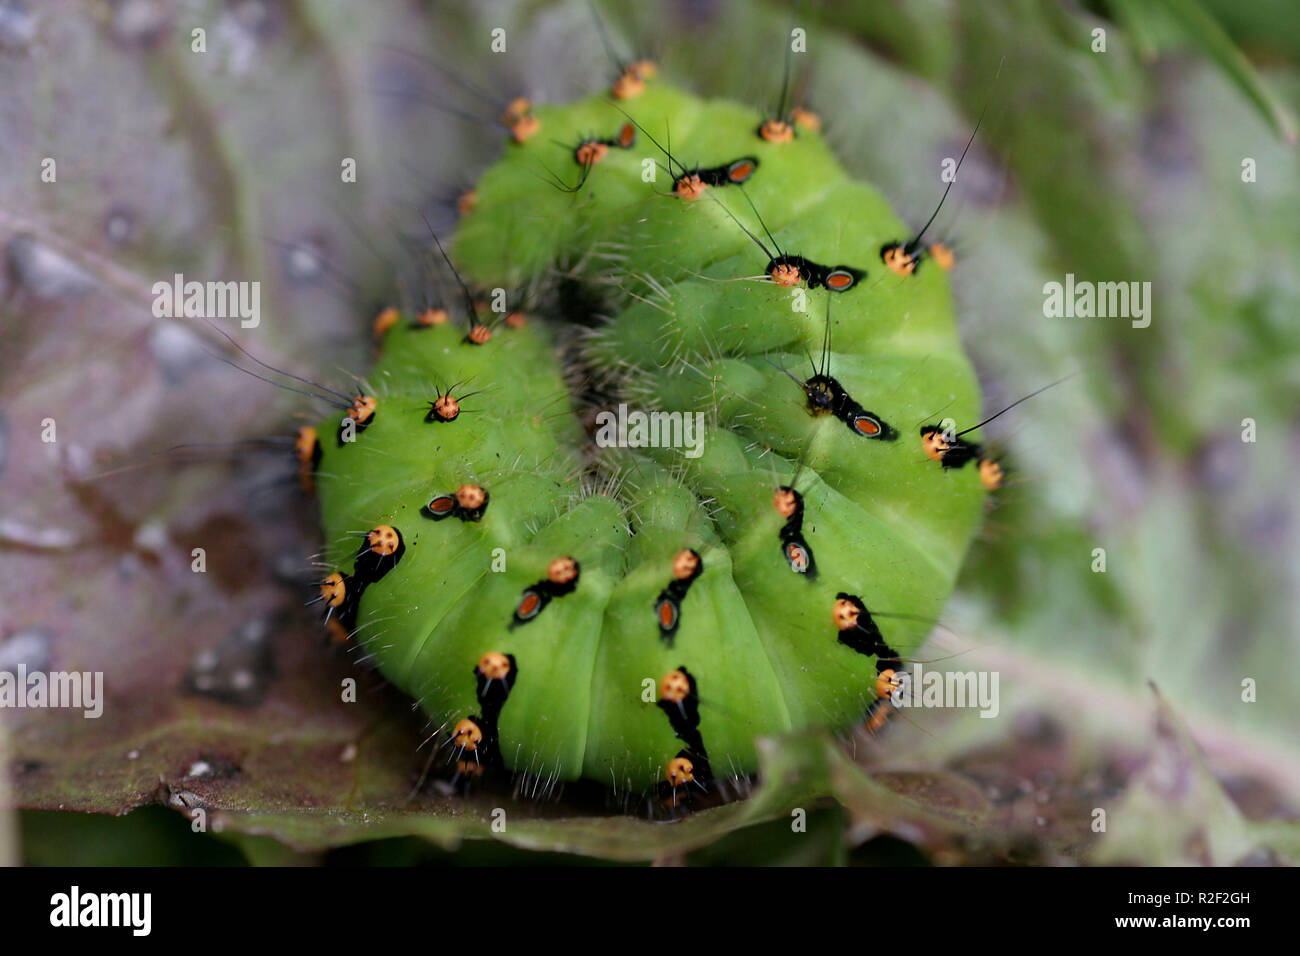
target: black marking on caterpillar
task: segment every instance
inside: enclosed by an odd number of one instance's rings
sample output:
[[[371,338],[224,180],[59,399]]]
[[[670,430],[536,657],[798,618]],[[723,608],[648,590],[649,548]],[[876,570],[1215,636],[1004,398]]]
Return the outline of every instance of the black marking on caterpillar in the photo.
[[[813,553],[802,534],[802,526],[804,514],[804,503],[803,496],[791,486],[781,486],[776,493],[775,499],[778,510],[787,517],[779,532],[782,556],[792,571],[812,579],[816,577],[817,570]]]
[[[764,272],[772,282],[785,287],[792,287],[803,281],[809,289],[824,288],[830,292],[843,293],[855,288],[868,275],[867,270],[842,264],[833,266],[822,265],[800,255],[789,254],[782,250],[755,205],[743,188],[741,192],[772,246],[772,250],[747,227],[724,205],[719,204],[723,210],[769,259]]]
[[[827,266],[812,261],[802,256],[781,254],[769,259],[765,272],[779,284],[792,285],[801,280],[805,282],[808,288],[823,288],[835,292],[844,292],[852,288],[867,275],[866,271],[845,265]],[[793,281],[786,281],[793,271]]]
[[[489,654],[484,656],[474,670],[477,682],[477,697],[485,717],[495,722],[517,678],[518,668],[514,655]],[[497,677],[491,666],[500,662],[489,659],[503,657],[508,667],[503,675]]]
[[[839,629],[838,642],[858,653],[876,658],[877,672],[893,670],[899,662],[899,654],[886,643],[880,630],[863,602],[856,596],[841,591],[836,597],[836,622]]]
[[[681,606],[693,582],[703,571],[703,561],[694,549],[685,549],[674,557],[674,578],[660,593],[655,602],[655,613],[661,637],[670,648],[681,621]]]
[[[944,470],[959,469],[981,454],[983,448],[980,444],[966,441],[956,436],[947,436],[942,428],[936,425],[921,426],[920,432],[922,442],[928,456],[939,462]]]
[[[675,799],[674,766],[686,760],[684,769],[690,780],[704,790],[713,778],[708,756],[699,728],[699,697],[696,680],[682,664],[664,677],[660,684],[661,693],[656,705],[666,715],[675,734],[685,745],[669,763],[663,787],[672,791]]]
[[[818,374],[805,381],[802,385],[807,396],[809,408],[815,414],[828,411],[841,421],[860,437],[890,441],[897,440],[898,432],[878,416],[868,411],[850,397],[837,380],[830,376]]]
[[[635,124],[628,122],[622,125],[614,138],[597,140],[597,143],[611,148],[628,149],[635,145],[637,132]]]
[[[865,438],[890,441],[897,440],[898,432],[877,415],[867,410],[853,399],[838,381],[829,374],[831,322],[830,317],[830,302],[828,298],[826,324],[823,339],[820,365],[814,362],[812,366],[813,376],[802,381],[779,365],[775,366],[798,384],[805,394],[808,410],[814,415],[830,413],[845,424],[854,434]]]
[[[436,496],[420,509],[420,515],[437,522],[453,516],[465,522],[480,522],[485,515],[490,499],[490,492],[476,485],[463,485],[455,493]]]
[[[381,579],[400,561],[405,552],[405,543],[399,531],[394,527],[381,525],[364,534],[365,540],[356,553],[352,574],[336,570],[319,583],[319,595],[308,604],[324,601],[326,605],[324,624],[339,643],[343,643],[355,631],[361,598],[367,587]]]
[[[462,719],[452,729],[448,742],[458,749],[453,754],[457,768],[451,784],[462,783],[466,786],[489,768],[500,764],[499,722],[501,713],[518,676],[518,664],[514,655],[490,652],[483,655],[472,672],[476,681],[476,696],[481,711]],[[465,756],[467,751],[472,755],[472,760]]]
[[[365,540],[356,553],[353,574],[359,585],[364,588],[379,581],[399,563],[405,552],[405,543],[399,530],[392,526],[382,525],[365,533]]]
[[[568,595],[576,589],[581,573],[580,566],[576,560],[567,557],[554,560],[548,570],[548,576],[540,581],[524,590],[513,614],[509,628],[513,629],[536,619],[553,599]]]
[[[698,164],[689,168],[672,154],[669,146],[663,145],[627,112],[616,106],[638,130],[642,132],[665,156],[669,165],[655,164],[673,178],[673,189],[665,195],[672,195],[685,201],[697,200],[707,187],[719,188],[730,185],[742,185],[754,175],[760,163],[757,157],[746,155],[716,166],[703,167]]]
[[[700,179],[705,185],[719,187],[729,185],[741,185],[750,179],[759,166],[759,160],[752,156],[745,156],[716,167],[704,168],[697,167],[692,174]]]

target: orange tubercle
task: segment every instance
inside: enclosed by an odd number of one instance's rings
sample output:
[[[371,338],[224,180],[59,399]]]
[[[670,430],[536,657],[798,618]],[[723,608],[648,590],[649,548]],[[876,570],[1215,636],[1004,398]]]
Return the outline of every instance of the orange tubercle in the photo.
[[[778,119],[768,119],[762,125],[759,130],[760,137],[769,143],[790,143],[794,138],[794,128],[791,123]]]
[[[955,264],[955,255],[951,247],[944,243],[940,242],[935,242],[928,247],[928,251],[931,258],[939,267],[945,271],[951,270]]]
[[[791,120],[796,127],[818,133],[822,128],[822,120],[818,114],[802,107],[795,107],[790,114]]]
[[[400,537],[395,528],[381,524],[367,533],[367,543],[370,551],[381,556],[388,556],[396,553],[400,545]]]
[[[1005,474],[1004,470],[1000,463],[992,459],[982,459],[979,463],[979,474],[984,489],[989,492],[997,490],[1002,487]]]
[[[787,263],[774,266],[769,275],[773,282],[782,287],[791,287],[797,285],[801,279],[801,275],[797,266]]]
[[[453,731],[452,738],[454,743],[466,750],[473,751],[482,742],[483,736],[481,728],[473,721],[466,718],[457,723]]]
[[[377,399],[372,396],[358,396],[353,401],[345,415],[360,425],[368,422],[373,416],[377,408]]]
[[[505,654],[498,652],[488,652],[481,657],[478,666],[478,671],[486,678],[490,680],[504,679],[510,673],[511,667],[509,659]]]
[[[843,598],[839,598],[834,602],[832,616],[836,627],[840,630],[848,630],[856,626],[859,620],[860,610],[853,602]]]
[[[693,173],[681,177],[674,183],[674,192],[678,198],[687,201],[693,201],[703,195],[707,187],[701,178]]]
[[[693,549],[683,549],[674,556],[672,568],[673,577],[681,581],[692,577],[700,566],[700,557]]]
[[[895,245],[886,249],[881,256],[885,265],[896,274],[902,276],[909,276],[914,272],[917,264],[917,258],[909,254],[903,245]]]
[[[575,151],[575,160],[584,167],[593,165],[601,161],[608,153],[609,148],[606,144],[595,141],[588,141],[580,144]]]
[[[679,669],[668,672],[660,681],[660,699],[675,703],[679,703],[683,701],[689,696],[690,690],[689,680],[686,674]]]
[[[554,584],[568,584],[578,577],[578,564],[573,558],[566,556],[554,559],[548,566],[547,573],[548,580]]]
[[[400,318],[400,312],[396,307],[390,306],[383,309],[376,317],[372,327],[375,340],[381,340],[387,332],[397,324]]]
[[[325,578],[320,585],[320,595],[324,600],[327,607],[334,608],[340,607],[346,598],[346,584],[341,573],[335,572]]]
[[[456,500],[460,507],[467,510],[472,510],[481,507],[486,500],[486,493],[482,487],[472,484],[465,484],[460,487],[455,494]]]
[[[788,488],[779,488],[773,494],[773,505],[782,517],[789,518],[794,514],[797,508],[797,499],[794,491]]]
[[[665,777],[674,787],[687,784],[694,780],[693,769],[693,764],[688,758],[678,757],[669,761],[665,769]]]
[[[933,461],[942,462],[944,455],[949,449],[949,444],[945,438],[942,430],[936,428],[923,432],[921,437],[925,454]]]

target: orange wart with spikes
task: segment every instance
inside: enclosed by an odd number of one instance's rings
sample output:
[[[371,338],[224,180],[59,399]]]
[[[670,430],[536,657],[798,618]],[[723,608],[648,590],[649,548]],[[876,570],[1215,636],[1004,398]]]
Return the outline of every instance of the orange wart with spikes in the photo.
[[[778,144],[793,142],[795,134],[794,125],[789,121],[781,119],[768,119],[761,124],[758,130],[758,135],[767,142]]]
[[[790,120],[796,128],[806,130],[810,132],[820,132],[822,128],[822,120],[818,114],[802,107],[794,107],[790,113]]]
[[[488,652],[481,657],[477,668],[479,673],[489,680],[503,680],[511,671],[510,659],[505,655],[499,652]]]
[[[437,398],[429,403],[429,411],[425,418],[425,422],[440,422],[445,423],[454,422],[459,416],[461,411],[460,402],[449,391],[445,393],[439,392]]]
[[[639,60],[629,64],[620,72],[611,89],[612,95],[618,99],[629,99],[640,95],[646,89],[646,81],[654,77],[657,72],[656,64],[648,60]]]
[[[297,431],[294,442],[294,452],[298,463],[299,483],[303,491],[310,494],[315,489],[314,476],[320,461],[322,453],[317,429],[310,426],[302,426]]]
[[[363,428],[370,423],[376,412],[378,405],[378,400],[374,396],[358,395],[353,401],[346,414],[347,417],[357,424],[359,428]]]
[[[320,586],[321,597],[325,602],[327,608],[334,609],[341,607],[346,598],[348,589],[344,577],[341,573],[336,572],[329,575]]]
[[[517,97],[509,102],[501,118],[508,130],[511,138],[515,144],[525,144],[540,131],[541,125],[537,117],[533,114],[531,101],[525,97]]]
[[[956,263],[956,256],[951,246],[943,242],[932,242],[927,248],[927,252],[931,260],[944,271],[950,271]]]
[[[674,703],[682,703],[690,693],[690,685],[685,673],[680,670],[673,670],[663,677],[660,684],[660,699]]]
[[[470,719],[466,718],[457,723],[452,733],[452,738],[459,750],[474,751],[483,740],[483,732],[479,725]]]
[[[667,780],[674,788],[685,785],[694,781],[694,766],[692,761],[685,757],[677,757],[669,761],[665,769],[665,776]]]
[[[574,161],[582,166],[590,166],[604,159],[610,148],[629,149],[634,145],[636,138],[636,130],[634,125],[629,122],[621,126],[616,136],[606,139],[590,139],[582,141],[574,150]]]
[[[344,416],[338,421],[337,442],[340,447],[353,441],[374,422],[378,409],[378,401],[377,397],[358,393],[347,406]]]
[[[995,491],[1001,488],[1005,477],[1004,467],[996,459],[984,458],[979,461],[978,469],[982,484],[986,491]]]
[[[376,317],[373,324],[373,334],[376,341],[382,340],[386,333],[400,322],[400,310],[392,306],[383,309]]]

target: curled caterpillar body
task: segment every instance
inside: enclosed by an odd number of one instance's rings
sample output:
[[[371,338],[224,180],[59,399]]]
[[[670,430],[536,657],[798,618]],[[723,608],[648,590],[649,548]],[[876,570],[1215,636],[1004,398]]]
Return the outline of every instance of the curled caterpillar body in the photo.
[[[958,467],[913,423],[979,420],[978,388],[956,332],[944,268],[912,269],[903,282],[875,257],[907,230],[872,187],[849,179],[807,115],[769,121],[750,106],[695,98],[640,67],[619,74],[614,90],[568,106],[520,104],[506,118],[512,144],[475,185],[448,253],[470,285],[538,289],[559,262],[620,292],[576,348],[578,376],[612,406],[650,402],[669,427],[667,440],[590,445],[552,321],[481,323],[475,314],[385,319],[383,356],[368,380],[385,384],[380,393],[317,426],[320,436],[350,428],[350,441],[303,444],[298,454],[316,474],[329,562],[359,585],[356,636],[387,678],[419,700],[467,778],[488,765],[556,780],[587,778],[624,790],[657,791],[671,801],[714,785],[715,774],[756,769],[755,737],[815,726],[850,726],[898,679],[900,655],[917,646],[941,610],[1000,469]],[[638,131],[671,130],[671,189],[645,180]],[[559,163],[583,167],[583,180],[554,188],[543,172]],[[434,390],[429,382],[472,382],[478,398]],[[790,373],[813,353],[821,356],[810,372]],[[869,606],[908,611],[874,620]]]

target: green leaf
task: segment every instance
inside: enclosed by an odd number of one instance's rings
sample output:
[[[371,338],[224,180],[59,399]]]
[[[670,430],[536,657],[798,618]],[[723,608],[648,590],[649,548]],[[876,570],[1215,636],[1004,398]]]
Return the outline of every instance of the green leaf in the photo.
[[[1222,27],[1197,0],[1156,0],[1163,12],[1181,27],[1183,35],[1201,50],[1255,105],[1277,133],[1290,144],[1295,144],[1297,136],[1297,123],[1294,113],[1279,99]]]

